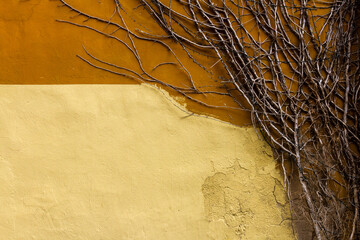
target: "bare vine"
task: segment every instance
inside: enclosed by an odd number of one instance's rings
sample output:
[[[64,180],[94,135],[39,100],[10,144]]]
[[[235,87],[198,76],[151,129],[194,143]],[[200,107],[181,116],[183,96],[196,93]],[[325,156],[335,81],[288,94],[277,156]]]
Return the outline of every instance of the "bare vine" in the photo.
[[[144,8],[163,30],[164,35],[155,35],[143,30],[133,31],[129,29],[124,19],[120,0],[111,0],[114,4],[114,13],[122,20],[118,22],[85,13],[74,7],[64,0],[59,0],[64,6],[85,20],[80,23],[70,20],[57,20],[91,30],[115,40],[126,48],[135,58],[141,70],[137,71],[103,61],[84,50],[93,61],[78,56],[83,60],[94,67],[140,81],[158,83],[177,91],[185,97],[209,107],[222,107],[207,104],[194,98],[194,94],[217,94],[232,97],[238,104],[238,108],[251,110],[253,124],[259,128],[272,147],[278,160],[283,164],[285,183],[295,176],[300,184],[304,201],[303,210],[310,221],[317,239],[360,239],[359,187],[360,165],[360,80],[359,18],[359,2],[355,0],[198,0],[133,0],[139,2],[139,8]],[[190,85],[186,87],[175,86],[157,78],[145,69],[135,43],[134,39],[153,42],[162,46],[171,53],[175,61],[160,63],[152,69],[167,65],[178,65],[187,75]],[[223,77],[224,91],[201,91],[192,78],[191,74],[165,40],[170,39],[180,45],[190,59],[207,71],[214,67],[224,68],[227,74]],[[116,29],[109,33],[87,24],[88,20],[112,26]],[[206,54],[215,60],[211,67],[205,66],[197,59],[197,53]],[[286,161],[294,163],[297,173],[291,173],[285,166]],[[115,35],[117,31],[126,32],[129,41],[126,42]],[[246,100],[245,104],[239,100],[239,96]],[[105,68],[95,64],[100,62]]]

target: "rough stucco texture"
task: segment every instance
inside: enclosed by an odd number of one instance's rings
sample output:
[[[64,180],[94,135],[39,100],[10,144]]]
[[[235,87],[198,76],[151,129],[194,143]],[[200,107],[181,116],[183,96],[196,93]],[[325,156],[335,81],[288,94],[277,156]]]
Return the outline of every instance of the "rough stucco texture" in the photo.
[[[179,240],[208,239],[220,240],[243,239],[293,239],[281,178],[269,149],[252,128],[240,128],[204,117],[190,116],[175,106],[163,92],[147,86],[133,85],[7,86],[1,85],[0,90],[0,239],[16,240],[25,239],[74,239],[78,240],[121,239]]]

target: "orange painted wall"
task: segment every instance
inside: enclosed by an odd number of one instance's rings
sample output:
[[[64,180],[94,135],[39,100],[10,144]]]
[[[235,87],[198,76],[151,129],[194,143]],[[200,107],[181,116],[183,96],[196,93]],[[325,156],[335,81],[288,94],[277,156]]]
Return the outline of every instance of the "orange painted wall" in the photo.
[[[76,55],[80,55],[86,58],[83,46],[92,54],[108,62],[138,70],[138,66],[133,56],[115,40],[111,40],[88,29],[83,29],[64,23],[58,23],[56,19],[70,20],[80,23],[85,19],[80,17],[70,18],[77,15],[65,7],[61,7],[59,1],[36,0],[23,1],[12,0],[4,1],[0,7],[0,84],[136,84],[136,81],[115,75],[92,67],[79,59]],[[169,65],[152,70],[156,65],[164,61],[175,61],[174,57],[165,49],[157,44],[141,41],[135,41],[136,47],[141,54],[144,67],[156,77],[171,84],[182,86],[190,84],[186,73],[177,67]],[[181,47],[171,42],[167,42],[174,50],[186,68],[191,70],[192,76],[198,87],[205,86],[207,90],[216,89],[219,80],[218,76],[222,75],[220,68],[212,67],[212,74],[207,73],[189,59]],[[196,113],[207,114],[238,125],[250,125],[250,118],[248,112],[235,109],[209,108],[184,99],[178,98],[179,101],[185,103],[188,109]],[[136,30],[136,28],[147,29],[151,32],[161,33],[157,24],[149,20],[149,16],[144,10],[136,9],[137,1],[127,1],[123,7],[126,14],[122,14],[129,28]],[[113,14],[114,6],[112,1],[93,0],[84,2],[71,0],[67,1],[84,12],[100,17],[108,18]],[[199,95],[193,97],[210,105],[238,107],[230,98],[217,95],[210,94],[205,96]],[[211,66],[217,61],[210,58],[198,56],[201,62]],[[125,33],[118,31],[117,35],[120,39],[129,42]],[[106,30],[107,27],[89,21],[90,25]],[[174,97],[180,95],[167,88]],[[114,15],[113,21],[120,22]]]

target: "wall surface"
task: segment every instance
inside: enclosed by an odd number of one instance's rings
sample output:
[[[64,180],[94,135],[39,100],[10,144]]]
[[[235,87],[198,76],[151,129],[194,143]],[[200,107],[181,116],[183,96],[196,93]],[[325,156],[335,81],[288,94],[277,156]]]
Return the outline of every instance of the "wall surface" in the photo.
[[[13,240],[39,239],[110,240],[160,240],[174,239],[182,240],[293,239],[288,206],[279,170],[266,143],[259,138],[253,128],[241,128],[205,116],[210,116],[245,127],[250,124],[249,113],[236,109],[208,108],[182,98],[175,92],[168,93],[147,85],[129,85],[137,82],[91,67],[75,56],[89,57],[84,53],[83,46],[91,53],[117,65],[136,68],[136,62],[119,44],[90,30],[55,21],[56,19],[71,20],[82,24],[84,19],[77,17],[65,7],[59,7],[59,0],[7,0],[0,5],[0,231],[0,239]],[[170,59],[170,54],[156,44],[135,41],[145,66],[155,77],[183,86],[187,75],[172,66],[153,68],[160,63]],[[151,31],[157,31],[158,27],[140,8],[136,9],[137,1],[123,1],[124,19],[131,29],[146,27]],[[221,72],[215,67],[206,75],[179,47],[169,42],[190,72],[198,86],[209,85],[209,78],[214,85]],[[78,9],[106,19],[114,13],[113,0],[68,0]],[[196,97],[207,104],[236,106],[231,99],[210,95]],[[201,62],[211,67],[215,62],[204,57]],[[91,26],[112,31],[89,20]],[[126,41],[126,34],[118,32],[118,37]],[[190,114],[187,110],[204,115]]]
[[[0,232],[2,239],[16,240],[25,239],[72,239],[76,240],[121,239],[212,239],[216,240],[243,239],[293,239],[281,177],[267,145],[259,139],[253,128],[240,128],[211,119],[186,113],[182,107],[175,104],[166,93],[145,85],[98,85],[6,86],[0,88]]]
[[[79,16],[62,5],[59,0],[6,0],[0,4],[0,84],[139,84],[137,81],[97,69],[90,66],[75,55],[78,55],[102,67],[109,67],[90,58],[84,51],[83,46],[94,56],[104,61],[140,72],[136,59],[125,46],[113,39],[107,38],[92,30],[58,22],[56,20],[74,21],[79,24],[87,24],[92,27],[109,33],[116,29],[105,24],[98,24],[94,21],[88,21],[84,22],[85,18]],[[152,75],[158,79],[173,85],[184,87],[190,84],[187,74],[183,71],[179,65],[165,65],[152,70],[161,62],[176,62],[175,58],[161,45],[133,39],[136,48],[141,54],[141,60],[144,68]],[[149,21],[150,15],[142,8],[134,8],[139,5],[138,0],[122,1],[123,12],[122,16],[127,26],[138,34],[137,29],[143,29],[152,33],[159,34],[164,34],[155,21]],[[220,86],[218,77],[222,74],[221,68],[211,68],[213,74],[209,74],[191,60],[179,45],[170,40],[166,42],[172,49],[190,73],[197,86],[214,85]],[[114,0],[65,0],[79,10],[100,18],[109,19],[117,23],[122,24],[118,16],[114,14]],[[238,109],[208,108],[190,101],[185,100],[189,110],[199,113],[204,113],[238,125],[251,125],[249,113]],[[206,96],[198,95],[191,96],[208,104],[213,105],[239,107],[231,98],[218,95],[210,94]],[[207,58],[200,55],[198,60],[205,66],[212,66],[217,60]],[[131,45],[126,33],[118,30],[114,35],[129,45]],[[170,91],[171,96],[180,96],[176,92]],[[214,90],[213,88],[205,89],[200,87],[200,90]],[[118,71],[117,67],[110,70]]]

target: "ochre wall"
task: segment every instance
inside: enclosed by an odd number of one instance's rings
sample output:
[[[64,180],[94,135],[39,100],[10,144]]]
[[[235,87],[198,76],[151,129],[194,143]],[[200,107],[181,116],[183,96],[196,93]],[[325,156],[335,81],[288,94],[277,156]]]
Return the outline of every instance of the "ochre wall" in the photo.
[[[151,87],[140,85],[98,85],[4,86],[0,87],[0,235],[2,239],[55,239],[93,240],[104,239],[149,239],[154,240],[167,239],[212,239],[216,240],[255,239],[293,239],[281,177],[267,145],[259,139],[253,128],[241,128],[200,116],[190,116],[165,93]]]
[[[111,239],[148,239],[152,240],[167,239],[211,239],[215,240],[252,239],[293,239],[288,208],[280,174],[269,148],[256,134],[253,128],[240,128],[205,116],[190,115],[186,110],[208,115],[242,126],[250,123],[248,114],[238,110],[209,109],[185,100],[171,91],[171,98],[166,92],[143,85],[121,85],[135,82],[91,67],[77,58],[76,54],[84,56],[83,45],[92,53],[116,64],[137,65],[114,42],[91,31],[56,22],[56,19],[68,19],[73,14],[63,7],[57,7],[59,1],[35,0],[23,1],[11,0],[0,4],[0,126],[0,238],[13,240],[28,239],[82,239],[86,240]],[[168,56],[156,46],[137,43],[149,70]],[[86,5],[80,1],[70,1],[83,10],[108,16],[112,14],[113,6],[105,3],[112,1],[89,0]],[[175,84],[181,84],[185,76],[178,71],[164,68],[153,74],[170,80]],[[206,83],[206,76],[190,61],[185,61],[198,81]],[[233,105],[230,99],[202,97],[208,103]],[[134,28],[147,20],[147,16],[138,16],[138,22],[131,22],[130,14],[127,18]],[[127,1],[124,7],[127,12],[133,11],[132,1]],[[186,105],[188,110],[174,102],[173,98]]]
[[[77,15],[65,7],[61,7],[60,1],[52,0],[30,0],[26,1],[12,0],[6,0],[0,6],[0,84],[7,84],[135,84],[139,82],[103,71],[92,67],[79,59],[76,55],[92,60],[84,53],[83,46],[92,54],[102,60],[138,71],[139,67],[135,59],[126,48],[117,41],[105,37],[93,31],[64,23],[60,23],[55,20],[64,20],[73,21],[80,24],[88,24],[93,27],[109,32],[115,29],[105,25],[97,24],[93,21],[83,22],[84,18],[78,17],[70,18]],[[190,84],[186,74],[181,68],[169,65],[152,70],[158,64],[164,62],[176,62],[175,58],[163,47],[158,44],[134,40],[141,57],[145,69],[155,77],[165,82],[183,87]],[[149,21],[150,15],[140,8],[133,10],[138,4],[137,0],[121,2],[124,10],[123,18],[129,28],[137,33],[136,29],[144,29],[156,34],[163,34],[161,30],[155,21]],[[191,60],[187,56],[180,46],[170,41],[165,42],[174,50],[184,65],[190,72],[198,87],[219,84],[218,76],[222,75],[221,68],[211,67],[213,74],[209,74]],[[208,108],[185,99],[188,108],[194,112],[207,114],[238,125],[251,125],[249,113],[239,110]],[[108,19],[113,15],[115,5],[113,0],[90,0],[86,1],[72,0],[66,0],[72,5],[82,11],[101,18]],[[210,94],[206,96],[196,95],[191,96],[211,105],[238,107],[231,98]],[[125,32],[117,31],[115,35],[130,45],[131,44]],[[217,60],[197,56],[203,64],[213,65]],[[112,20],[121,24],[121,19],[115,15]],[[170,93],[174,96],[180,96],[175,92]]]

